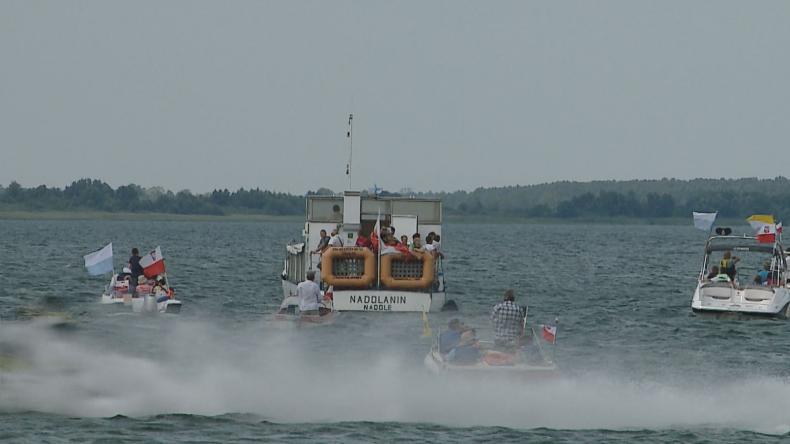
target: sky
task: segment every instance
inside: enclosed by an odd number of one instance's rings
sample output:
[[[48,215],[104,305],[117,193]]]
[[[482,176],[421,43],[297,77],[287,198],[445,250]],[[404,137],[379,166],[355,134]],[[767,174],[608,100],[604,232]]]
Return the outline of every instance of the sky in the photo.
[[[349,112],[354,114],[352,187],[443,191],[567,180],[787,176],[790,104],[790,2],[782,1],[366,1],[53,1],[3,0],[0,4],[0,184],[64,186],[81,177],[102,179],[114,187],[130,183],[203,193],[216,188],[260,188],[300,194],[323,186],[340,192],[350,186],[345,171],[350,149],[346,135]]]

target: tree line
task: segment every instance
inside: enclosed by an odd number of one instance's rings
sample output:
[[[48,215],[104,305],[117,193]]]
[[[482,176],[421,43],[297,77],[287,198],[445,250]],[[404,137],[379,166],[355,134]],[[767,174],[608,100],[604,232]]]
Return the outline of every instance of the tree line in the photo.
[[[744,217],[754,213],[790,214],[790,181],[782,176],[772,179],[705,179],[683,180],[672,179],[650,180],[576,182],[565,181],[537,185],[481,188],[471,191],[416,193],[408,189],[400,192],[377,191],[384,196],[438,197],[442,199],[446,214],[548,218],[582,218],[615,217],[652,218],[687,217],[693,211],[718,211],[724,217]],[[258,189],[216,189],[209,193],[194,194],[188,190],[173,192],[160,187],[144,188],[134,184],[120,186],[114,189],[102,180],[80,179],[63,188],[42,186],[26,188],[14,181],[6,187],[0,186],[0,210],[34,210],[133,212],[150,212],[217,215],[236,214],[303,215],[305,210],[304,196]],[[334,192],[325,187],[306,194],[330,195]]]
[[[206,194],[193,194],[187,189],[175,193],[158,187],[144,188],[134,184],[120,186],[115,189],[100,180],[90,179],[80,179],[63,188],[41,186],[30,188],[21,187],[17,182],[12,182],[7,188],[0,188],[0,204],[5,209],[74,211],[91,210],[113,212],[153,212],[183,214],[220,215],[245,213],[275,215],[291,215],[304,213],[304,197],[264,190],[241,188],[232,192],[226,189],[218,189]]]

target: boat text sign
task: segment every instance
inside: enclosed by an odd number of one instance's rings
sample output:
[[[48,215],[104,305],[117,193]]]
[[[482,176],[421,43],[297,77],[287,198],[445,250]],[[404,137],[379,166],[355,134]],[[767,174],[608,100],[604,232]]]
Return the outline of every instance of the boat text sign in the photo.
[[[429,294],[425,293],[394,291],[350,291],[336,291],[333,295],[333,301],[335,309],[342,311],[397,311],[418,312],[430,310],[431,299]]]

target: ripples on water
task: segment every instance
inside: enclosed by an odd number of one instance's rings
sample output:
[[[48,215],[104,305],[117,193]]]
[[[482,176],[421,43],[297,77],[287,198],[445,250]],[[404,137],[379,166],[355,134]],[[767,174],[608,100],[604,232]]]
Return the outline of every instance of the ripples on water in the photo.
[[[434,378],[421,368],[427,348],[419,315],[344,313],[332,327],[297,330],[278,326],[268,318],[281,299],[280,279],[284,244],[299,235],[301,223],[56,221],[0,221],[0,339],[24,357],[25,370],[1,376],[0,385],[0,439],[214,441],[258,440],[340,442],[386,440],[441,442],[480,440],[574,442],[596,440],[631,442],[755,441],[782,440],[790,428],[790,386],[787,382],[788,323],[769,320],[721,320],[692,316],[689,305],[705,235],[691,227],[578,225],[446,224],[443,242],[448,288],[461,307],[460,314],[431,314],[434,332],[455,315],[485,332],[489,308],[509,286],[529,302],[531,323],[560,319],[556,358],[564,373],[558,381],[523,386],[491,377],[476,381]],[[170,277],[185,305],[181,315],[146,318],[95,303],[105,281],[85,275],[80,256],[113,240],[119,265],[131,247],[163,247]],[[39,310],[64,311],[73,316],[74,324],[57,330],[24,319]]]

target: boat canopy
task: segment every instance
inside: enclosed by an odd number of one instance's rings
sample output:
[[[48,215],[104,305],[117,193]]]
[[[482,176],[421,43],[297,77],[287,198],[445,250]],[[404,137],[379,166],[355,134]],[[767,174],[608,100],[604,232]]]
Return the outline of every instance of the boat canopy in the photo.
[[[730,242],[732,243],[708,244],[705,252],[709,254],[713,252],[730,250],[735,251],[749,251],[754,252],[775,253],[775,247],[773,243],[767,244],[756,243],[752,244],[747,244],[735,242]]]

